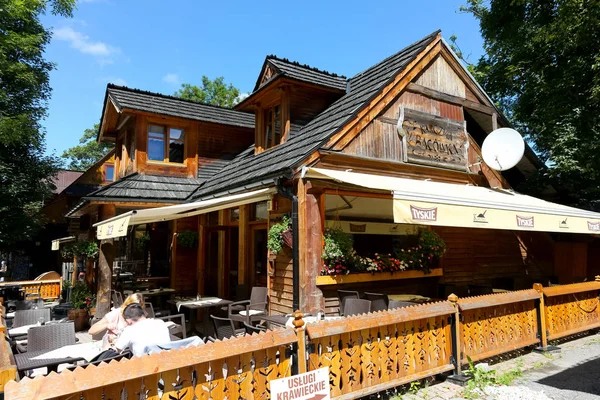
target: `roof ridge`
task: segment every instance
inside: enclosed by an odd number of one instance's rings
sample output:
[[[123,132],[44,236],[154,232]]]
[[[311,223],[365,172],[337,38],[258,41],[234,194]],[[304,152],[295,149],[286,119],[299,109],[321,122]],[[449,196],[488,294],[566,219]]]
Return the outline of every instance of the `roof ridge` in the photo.
[[[271,54],[266,56],[266,60],[274,59],[292,65],[306,69],[326,75],[331,77],[344,79],[348,79],[346,76],[324,70],[318,69],[320,68],[313,67],[307,64],[302,64],[296,61],[292,61],[286,58],[281,58],[273,54]]]
[[[247,112],[241,111],[235,109],[196,101],[181,98],[176,96],[163,94],[164,93],[153,92],[130,87],[117,85],[112,83],[107,83],[107,91],[110,89],[124,90],[129,92],[147,95],[163,98],[184,102],[192,104],[210,107],[216,108],[227,111],[231,111],[244,114],[252,114]]]
[[[349,78],[353,80],[363,75],[369,71],[372,70],[388,61],[394,57],[395,57],[409,48],[415,46],[420,43],[429,40],[433,36],[435,36],[441,33],[441,29],[437,29],[437,30],[426,36],[416,41],[411,44],[404,47],[395,53],[389,56],[377,63],[356,74],[353,77]]]

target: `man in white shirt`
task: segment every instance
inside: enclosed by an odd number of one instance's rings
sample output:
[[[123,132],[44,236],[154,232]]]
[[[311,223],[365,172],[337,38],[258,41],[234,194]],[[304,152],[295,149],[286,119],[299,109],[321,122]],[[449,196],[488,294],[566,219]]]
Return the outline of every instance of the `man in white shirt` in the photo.
[[[123,313],[123,316],[128,326],[123,331],[115,343],[116,350],[121,351],[130,348],[134,356],[141,356],[146,354],[145,349],[153,346],[170,343],[170,336],[168,328],[164,321],[156,319],[152,319],[146,318],[145,313],[141,306],[137,303],[133,303],[126,307]]]

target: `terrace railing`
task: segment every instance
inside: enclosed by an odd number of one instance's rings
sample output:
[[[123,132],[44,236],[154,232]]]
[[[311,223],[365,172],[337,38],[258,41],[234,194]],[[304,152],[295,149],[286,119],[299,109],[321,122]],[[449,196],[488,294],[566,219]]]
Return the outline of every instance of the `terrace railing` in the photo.
[[[451,318],[455,312],[454,306],[448,301],[378,312],[308,325],[306,329],[309,353],[307,371],[329,366],[331,396],[340,399],[355,398],[454,369],[451,359],[452,347]]]
[[[283,329],[207,344],[203,346],[171,351],[138,358],[50,374],[45,377],[9,382],[4,386],[8,399],[46,398],[57,399],[90,398],[153,399],[270,399],[270,380],[293,376],[292,367],[295,362],[299,373],[329,366],[331,397],[337,399],[355,398],[451,370],[458,372],[468,359],[480,360],[539,343],[545,349],[549,340],[600,327],[600,311],[598,296],[600,281],[547,288],[534,284],[534,289],[459,299],[453,295],[446,301],[360,315],[303,326],[299,312],[295,322],[297,329]],[[4,356],[6,345],[0,325],[0,392],[5,381],[15,377],[14,361]]]
[[[20,285],[23,290],[25,297],[39,297],[45,300],[56,299],[60,297],[62,283],[61,279],[56,279],[54,280],[42,280],[18,281],[0,282],[0,288],[4,286]]]
[[[4,318],[6,310],[0,302],[0,396],[4,391],[4,387],[6,383],[17,378],[17,372],[12,350],[6,338],[6,326]]]

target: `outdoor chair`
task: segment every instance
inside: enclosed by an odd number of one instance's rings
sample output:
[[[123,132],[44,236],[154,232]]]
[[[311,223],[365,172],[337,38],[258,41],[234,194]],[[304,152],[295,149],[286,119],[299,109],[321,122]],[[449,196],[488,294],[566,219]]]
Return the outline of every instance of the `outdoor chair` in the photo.
[[[233,337],[238,336],[245,334],[245,329],[236,329],[234,323],[233,319],[227,318],[217,317],[211,314],[210,316],[213,322],[214,330],[216,338],[220,340]]]
[[[72,345],[76,343],[75,328],[73,322],[68,322],[64,323],[54,324],[33,327],[28,330],[28,352],[32,352],[44,350],[48,351],[60,348],[68,345]]]
[[[254,333],[259,333],[267,330],[265,327],[257,325],[258,326],[254,326],[247,324],[245,321],[244,323],[244,328],[246,332],[246,334],[250,335]]]
[[[42,308],[44,307],[44,303],[42,299],[39,299],[35,300],[19,300],[15,301],[15,310],[19,311],[22,310],[29,310],[37,308]]]
[[[371,312],[387,310],[389,305],[389,300],[387,294],[365,292],[365,299],[371,301]]]
[[[388,308],[389,310],[397,308],[402,308],[412,306],[416,305],[415,304],[415,303],[404,301],[399,301],[391,300],[389,303]]]
[[[50,308],[37,308],[39,309],[20,310],[16,311],[15,314],[12,327],[15,328],[28,325],[34,325],[40,322],[40,318],[44,319],[44,323],[51,321],[51,312]]]
[[[268,289],[265,287],[253,287],[251,293],[250,299],[242,301],[235,302],[228,305],[228,317],[234,321],[245,322],[252,326],[253,322],[258,320],[267,314],[268,294]]]
[[[358,292],[356,291],[338,290],[338,296],[340,307],[340,315],[344,315],[345,305],[347,299],[359,299],[360,297]]]
[[[120,308],[123,303],[123,295],[119,292],[115,290],[111,290],[111,298],[113,305],[113,307],[118,308],[119,306]]]
[[[369,313],[371,309],[371,301],[363,299],[348,298],[345,302],[344,309],[344,316],[349,316]]]
[[[182,339],[186,339],[186,329],[185,318],[184,314],[179,314],[156,317],[153,307],[152,303],[145,303],[145,309],[148,318],[153,318],[163,320],[167,325],[169,332],[172,337],[176,337],[180,334]],[[179,319],[179,323],[174,322],[173,320],[176,320]]]

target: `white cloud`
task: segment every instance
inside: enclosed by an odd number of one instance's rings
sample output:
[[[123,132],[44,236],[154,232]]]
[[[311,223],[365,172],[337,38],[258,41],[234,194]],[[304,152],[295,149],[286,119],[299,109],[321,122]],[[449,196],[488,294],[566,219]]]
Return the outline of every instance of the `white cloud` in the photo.
[[[180,80],[179,76],[175,73],[168,73],[162,78],[163,82],[173,85],[178,85],[180,84]]]
[[[249,96],[251,94],[248,92],[243,92],[245,93],[240,93],[236,99],[236,103],[240,103],[241,102]]]
[[[100,41],[93,41],[88,36],[69,27],[63,27],[61,28],[54,29],[53,34],[54,39],[68,42],[72,48],[76,49],[82,53],[91,55],[99,58],[103,64],[109,64],[113,62],[109,57],[120,52],[120,50],[105,43]]]

